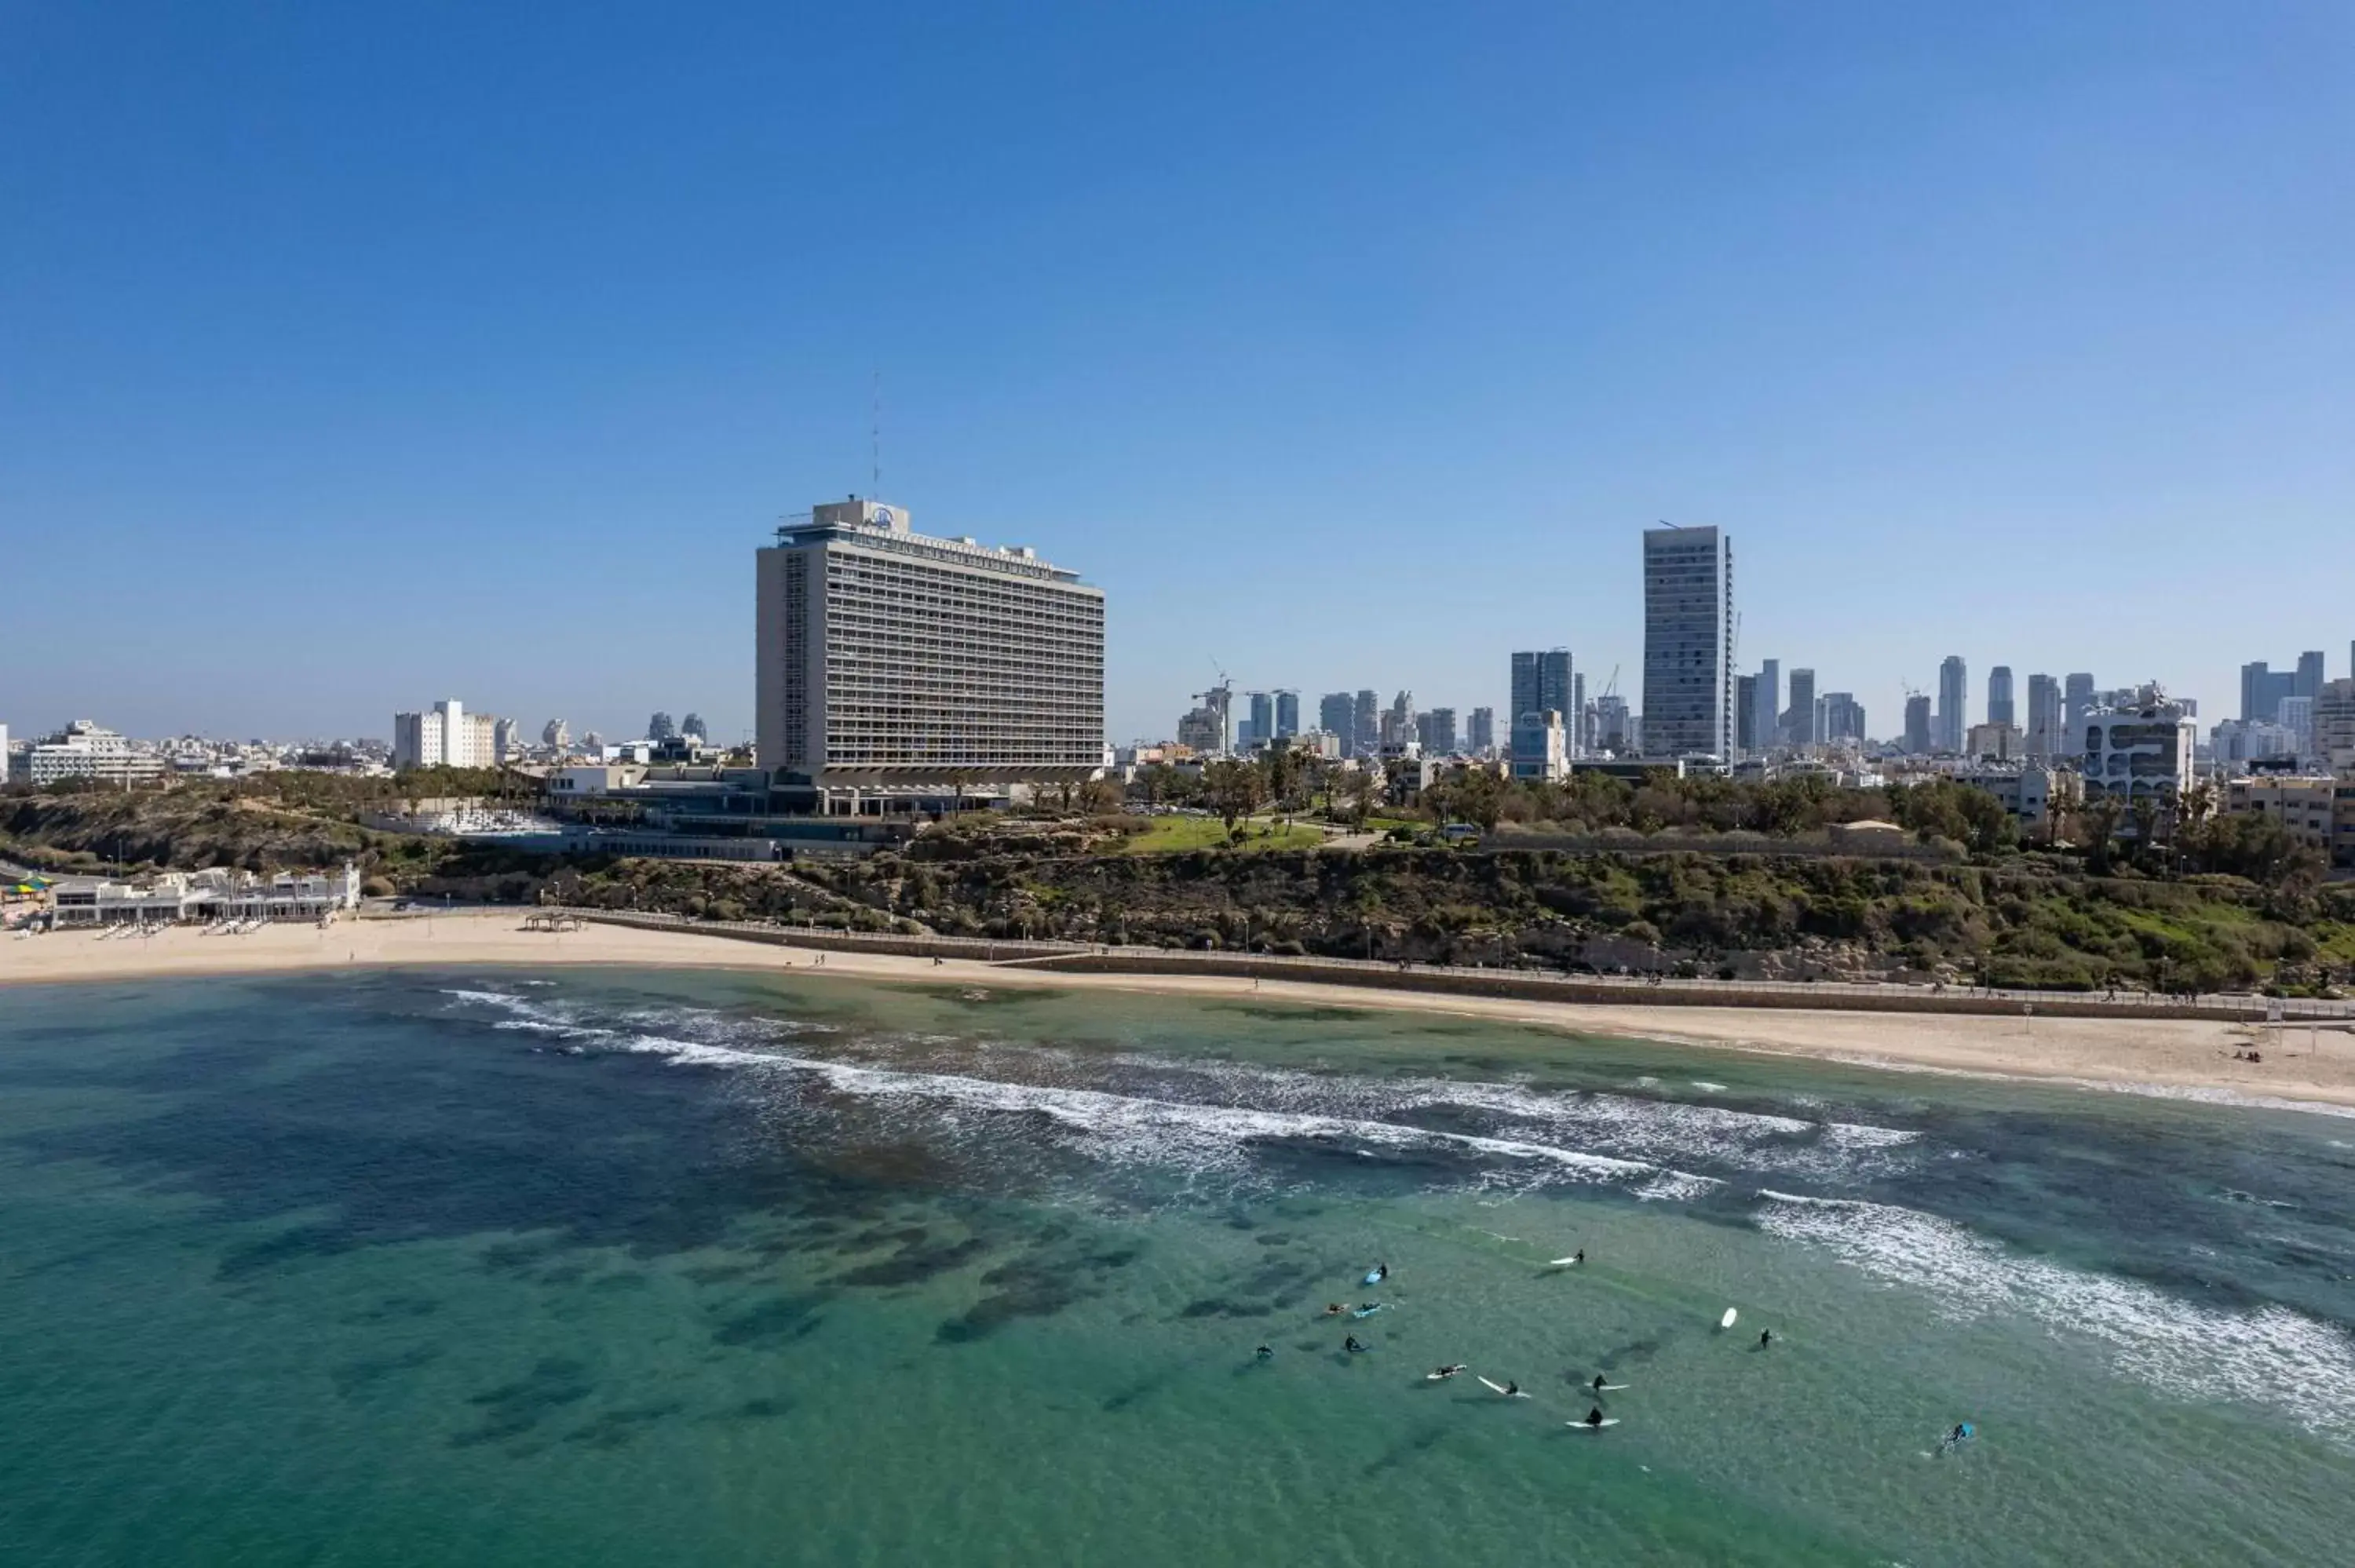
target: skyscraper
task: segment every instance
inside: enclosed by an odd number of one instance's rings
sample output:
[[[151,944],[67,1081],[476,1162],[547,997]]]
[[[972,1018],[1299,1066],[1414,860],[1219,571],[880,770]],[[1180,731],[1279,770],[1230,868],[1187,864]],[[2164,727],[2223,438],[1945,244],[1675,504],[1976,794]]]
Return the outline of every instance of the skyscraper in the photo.
[[[1755,725],[1759,675],[1746,674],[1736,677],[1736,727],[1735,743],[1738,752],[1748,754],[1760,749]]]
[[[1625,699],[1614,694],[1606,694],[1594,698],[1594,745],[1596,749],[1624,756],[1630,749],[1632,723]]]
[[[1933,749],[1931,711],[1931,700],[1926,694],[1914,693],[1908,695],[1905,705],[1904,718],[1903,749],[1910,755],[1925,756]]]
[[[1319,727],[1337,736],[1341,756],[1349,757],[1356,755],[1356,728],[1354,721],[1354,705],[1350,694],[1344,691],[1324,694],[1319,703]]]
[[[997,548],[912,534],[903,511],[858,498],[815,507],[808,520],[779,528],[774,546],[758,551],[755,670],[758,762],[774,777],[853,794],[938,789],[954,779],[1011,782],[1084,779],[1103,762],[1103,593],[1024,547]]]
[[[1426,755],[1440,756],[1452,754],[1457,750],[1456,713],[1453,707],[1437,706],[1422,713],[1415,721],[1415,735]]]
[[[1731,759],[1733,749],[1732,702],[1733,563],[1730,541],[1714,526],[1678,527],[1665,525],[1644,532],[1646,629],[1643,687],[1642,742],[1645,755],[1669,758],[1703,754]]]
[[[2063,698],[2064,733],[2053,754],[2058,757],[2074,757],[2082,755],[2084,738],[2083,722],[2092,709],[2095,679],[2091,673],[2073,673],[2065,675]]]
[[[1238,743],[1244,747],[1264,744],[1273,739],[1274,733],[1274,708],[1271,694],[1263,691],[1246,692],[1247,716],[1239,731]]]
[[[1354,746],[1353,756],[1369,757],[1379,754],[1380,735],[1380,709],[1377,693],[1371,689],[1361,689],[1356,694],[1353,715]]]
[[[1516,652],[1511,656],[1511,718],[1517,720],[1523,713],[1561,712],[1567,722],[1572,710],[1572,658],[1568,649],[1557,648],[1542,652]]]
[[[1773,749],[1780,741],[1780,705],[1782,697],[1779,660],[1763,661],[1756,683],[1753,720],[1754,747],[1761,752]]]
[[[1941,662],[1937,702],[1935,746],[1938,750],[1955,753],[1962,752],[1967,723],[1967,678],[1966,662],[1958,655],[1950,655]]]
[[[2355,768],[2355,678],[2327,681],[2314,700],[2312,711],[2313,755],[2315,761],[2337,768]]]
[[[1989,672],[1987,715],[1987,723],[2016,726],[2012,670],[2009,666],[1997,665]]]
[[[1586,676],[1582,673],[1573,673],[1572,683],[1572,710],[1564,715],[1568,756],[1574,758],[1584,758],[1594,747],[1593,722],[1586,697]]]
[[[1866,737],[1866,712],[1849,692],[1828,693],[1817,701],[1818,718],[1817,727],[1819,739],[1827,744],[1843,741],[1860,741]]]
[[[2061,687],[2051,675],[2032,673],[2028,683],[2028,720],[2025,741],[2025,755],[2031,759],[2045,760],[2059,755],[2065,727]]]
[[[1401,689],[1396,694],[1391,705],[1379,718],[1378,744],[1382,747],[1401,745],[1418,738],[1415,723],[1416,713],[1411,690]]]
[[[1291,689],[1280,689],[1275,693],[1274,737],[1281,739],[1296,736],[1300,731],[1300,700],[1298,691]]]
[[[1794,668],[1789,676],[1789,708],[1782,717],[1781,727],[1785,742],[1793,746],[1815,745],[1819,738],[1816,729],[1816,672],[1811,668]]]
[[[1487,755],[1495,749],[1495,710],[1490,706],[1476,706],[1471,710],[1467,722],[1465,742],[1466,749],[1476,755]]]
[[[2309,651],[2300,654],[2290,695],[2310,698],[2318,694],[2325,678],[2325,654],[2319,651]]]
[[[2245,722],[2275,723],[2282,698],[2299,694],[2296,689],[2297,674],[2290,672],[2272,672],[2266,662],[2260,661],[2243,664],[2241,673],[2241,718]]]

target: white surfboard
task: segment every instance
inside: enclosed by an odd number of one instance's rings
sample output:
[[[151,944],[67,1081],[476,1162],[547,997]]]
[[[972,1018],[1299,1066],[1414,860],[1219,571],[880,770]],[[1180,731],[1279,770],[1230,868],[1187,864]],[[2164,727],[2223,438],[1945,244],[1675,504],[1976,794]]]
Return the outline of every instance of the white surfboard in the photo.
[[[1730,1330],[1737,1320],[1738,1313],[1735,1308],[1728,1308],[1723,1314],[1720,1321],[1721,1330]]]
[[[1583,1420],[1569,1422],[1565,1425],[1577,1430],[1594,1431],[1614,1426],[1620,1424],[1619,1419],[1607,1417],[1599,1423],[1591,1423]]]
[[[1586,1386],[1594,1392],[1618,1392],[1625,1391],[1631,1385],[1605,1383],[1598,1386],[1590,1384]]]
[[[1552,1267],[1567,1267],[1576,1266],[1581,1260],[1575,1256],[1567,1256],[1550,1260],[1548,1266]]]
[[[1502,1396],[1520,1398],[1529,1398],[1529,1394],[1523,1391],[1512,1391],[1481,1375],[1477,1380],[1493,1392]]]
[[[1445,1381],[1458,1374],[1454,1372],[1439,1371],[1425,1374],[1426,1381]]]

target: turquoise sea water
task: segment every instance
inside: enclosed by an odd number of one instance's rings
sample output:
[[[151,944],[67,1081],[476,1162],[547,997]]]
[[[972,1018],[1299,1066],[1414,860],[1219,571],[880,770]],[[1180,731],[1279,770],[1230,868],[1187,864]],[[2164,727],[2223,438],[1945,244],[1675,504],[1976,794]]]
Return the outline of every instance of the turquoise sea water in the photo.
[[[2348,1561],[2355,1517],[2355,1119],[2089,1090],[1890,1074],[1381,1012],[731,976],[460,971],[0,990],[0,1563],[2320,1563]],[[1598,1369],[1618,1383],[1608,1432],[1570,1431]],[[1525,1402],[1421,1374],[1453,1361],[1532,1392]],[[1327,1321],[1324,1304],[1380,1299],[1374,1318]],[[1935,1439],[1962,1419],[1981,1436],[1946,1457]]]

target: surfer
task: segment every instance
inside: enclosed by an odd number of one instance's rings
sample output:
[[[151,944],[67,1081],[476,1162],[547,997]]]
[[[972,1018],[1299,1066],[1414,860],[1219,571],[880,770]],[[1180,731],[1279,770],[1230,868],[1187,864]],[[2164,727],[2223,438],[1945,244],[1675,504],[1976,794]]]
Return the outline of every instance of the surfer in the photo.
[[[1375,1281],[1379,1283],[1386,1280],[1388,1271],[1386,1264],[1378,1264],[1374,1273]]]
[[[1454,1377],[1467,1369],[1464,1363],[1441,1365],[1429,1376],[1433,1379],[1443,1380]]]
[[[1764,1349],[1768,1348],[1772,1341],[1771,1330],[1762,1330],[1759,1340],[1759,1348]]]
[[[1354,1335],[1346,1337],[1344,1350],[1350,1353],[1360,1353],[1369,1349],[1355,1339]]]
[[[1599,1427],[1603,1425],[1604,1418],[1598,1405],[1591,1408],[1590,1412],[1583,1424],[1592,1427]]]
[[[1517,1382],[1508,1380],[1505,1392],[1507,1397],[1519,1396],[1520,1391]]]
[[[1328,1303],[1323,1316],[1331,1317],[1342,1315],[1346,1309],[1342,1304],[1337,1303]]]
[[[1598,1372],[1593,1381],[1591,1386],[1593,1390],[1598,1393],[1607,1387],[1605,1374]]]
[[[1964,1422],[1959,1424],[1942,1439],[1940,1446],[1942,1452],[1956,1447],[1975,1436],[1975,1429],[1969,1422]]]
[[[1572,1261],[1574,1265],[1582,1265],[1585,1260],[1585,1255],[1582,1247],[1573,1253]]]
[[[1273,1359],[1274,1352],[1269,1345],[1262,1344],[1256,1348],[1255,1355],[1258,1360],[1264,1361]]]

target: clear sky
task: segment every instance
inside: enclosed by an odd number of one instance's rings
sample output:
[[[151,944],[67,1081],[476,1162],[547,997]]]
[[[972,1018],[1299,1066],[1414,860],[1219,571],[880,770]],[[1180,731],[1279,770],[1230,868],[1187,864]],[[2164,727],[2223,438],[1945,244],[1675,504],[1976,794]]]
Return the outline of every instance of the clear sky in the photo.
[[[1420,705],[1504,705],[1510,649],[1567,643],[1594,680],[1640,668],[1639,530],[1657,518],[1723,525],[1736,540],[1743,668],[1772,655],[1859,694],[1881,735],[1948,652],[1969,660],[1976,711],[1988,666],[2162,680],[2227,717],[2241,662],[2320,648],[2347,674],[2355,578],[2355,5],[2322,3],[1369,5],[60,5],[7,0],[0,88],[0,718],[21,735],[84,714],[137,733],[389,734],[390,711],[447,695],[526,720],[634,734],[652,708],[702,711],[719,738],[751,726],[752,554],[780,515],[869,486],[869,377],[883,378],[883,490],[927,530],[1032,545],[1108,589],[1112,736],[1163,736],[1219,660],[1242,686],[1413,688]]]

